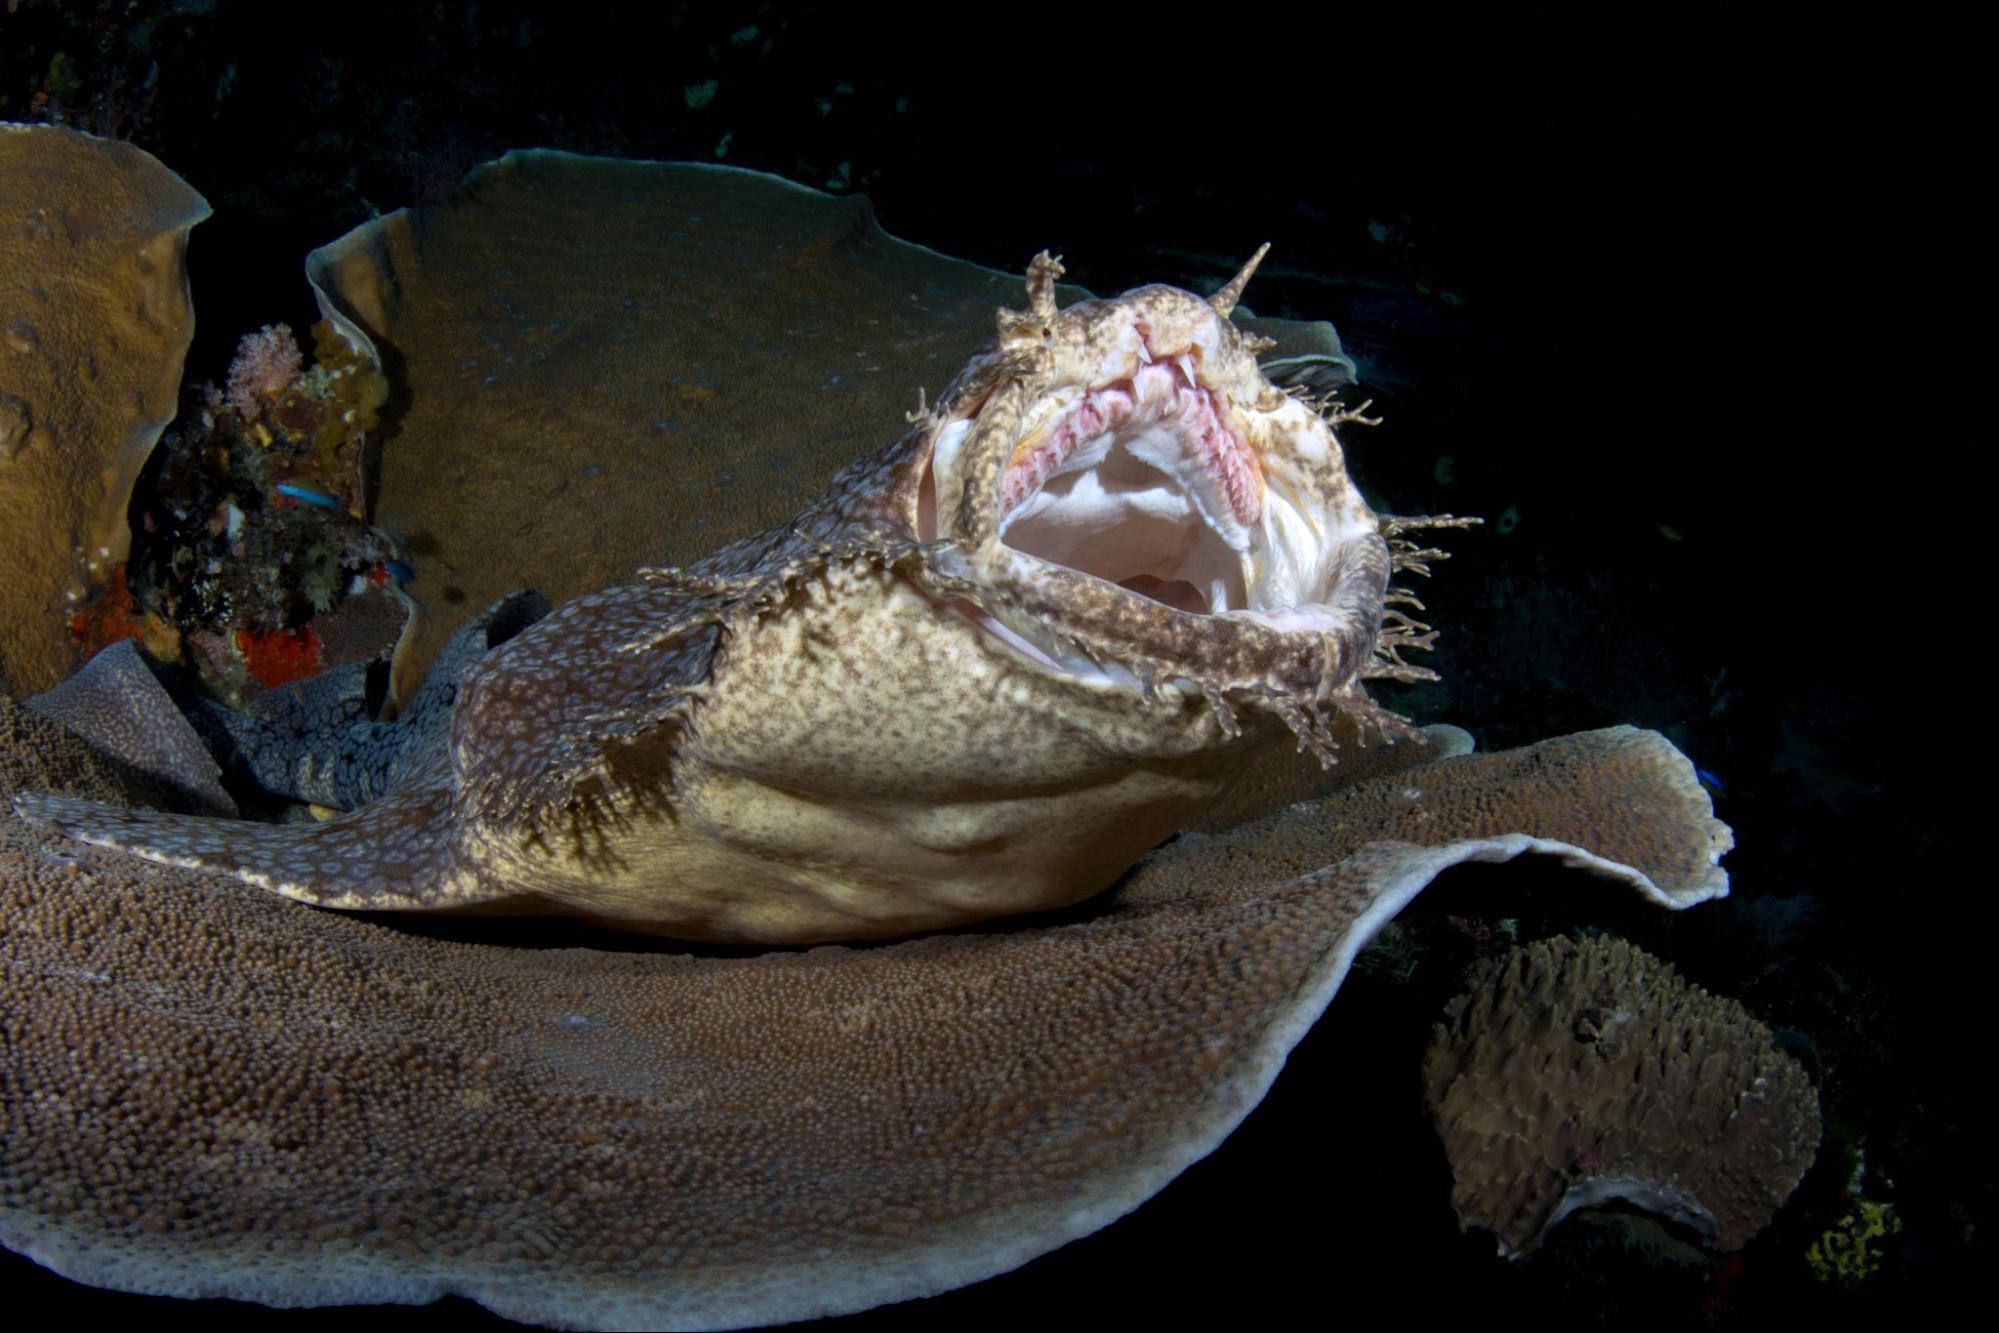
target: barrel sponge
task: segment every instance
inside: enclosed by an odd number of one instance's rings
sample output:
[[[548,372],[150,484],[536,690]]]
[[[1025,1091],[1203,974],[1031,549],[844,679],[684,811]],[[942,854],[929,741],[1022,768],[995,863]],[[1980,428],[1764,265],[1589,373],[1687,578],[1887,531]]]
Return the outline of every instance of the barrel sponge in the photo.
[[[1559,937],[1519,948],[1480,967],[1469,992],[1449,1003],[1424,1061],[1425,1097],[1456,1176],[1452,1199],[1462,1226],[1495,1232],[1502,1255],[1524,1256],[1568,1213],[1618,1198],[1688,1226],[1719,1251],[1736,1251],[1772,1219],[1812,1163],[1821,1136],[1818,1097],[1798,1061],[1774,1048],[1771,1031],[1733,1000],[1709,994],[1626,941],[1601,937],[1577,941]]]

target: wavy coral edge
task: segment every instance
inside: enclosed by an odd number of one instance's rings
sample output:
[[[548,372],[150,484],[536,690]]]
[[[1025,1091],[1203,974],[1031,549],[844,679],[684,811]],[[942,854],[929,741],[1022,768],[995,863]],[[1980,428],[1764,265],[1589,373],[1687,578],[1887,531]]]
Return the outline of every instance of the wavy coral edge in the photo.
[[[1218,1147],[1264,1099],[1294,1048],[1331,1004],[1360,950],[1445,870],[1468,863],[1498,863],[1537,853],[1627,887],[1657,906],[1678,911],[1727,893],[1727,877],[1717,862],[1733,839],[1714,835],[1726,827],[1710,819],[1711,872],[1684,885],[1662,886],[1644,872],[1571,843],[1514,832],[1428,847],[1399,842],[1371,842],[1341,861],[1270,889],[1324,887],[1361,875],[1367,902],[1297,990],[1295,1001],[1252,1036],[1232,1075],[1217,1081],[1201,1115],[1190,1118],[1179,1136],[1066,1206],[990,1210],[953,1232],[887,1260],[858,1264],[842,1253],[762,1271],[717,1298],[712,1284],[691,1295],[662,1284],[553,1284],[512,1274],[426,1273],[372,1258],[358,1246],[348,1263],[329,1262],[309,1284],[212,1252],[202,1275],[189,1272],[186,1254],[162,1245],[154,1258],[128,1240],[112,1256],[45,1219],[0,1211],[0,1242],[73,1280],[152,1295],[231,1298],[284,1307],[371,1303],[423,1304],[457,1294],[506,1318],[553,1327],[722,1329],[849,1313],[937,1294],[994,1277],[1110,1225],[1145,1202]],[[1690,770],[1692,766],[1655,732],[1643,734]],[[1659,775],[1670,793],[1682,786],[1670,765]]]

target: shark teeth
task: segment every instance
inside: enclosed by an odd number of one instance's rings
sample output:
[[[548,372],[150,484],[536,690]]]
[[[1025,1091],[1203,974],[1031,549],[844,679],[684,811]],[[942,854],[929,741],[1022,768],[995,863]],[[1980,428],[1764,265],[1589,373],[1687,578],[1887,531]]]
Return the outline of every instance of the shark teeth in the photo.
[[[1090,390],[1074,402],[1052,425],[1027,437],[1016,448],[1002,482],[1001,513],[1009,521],[1050,482],[1066,473],[1099,466],[1118,443],[1126,444],[1132,454],[1187,489],[1201,509],[1205,520],[1239,550],[1246,549],[1261,515],[1263,482],[1255,454],[1232,426],[1214,393],[1194,378],[1192,354],[1184,352],[1164,361],[1148,361],[1130,378]]]

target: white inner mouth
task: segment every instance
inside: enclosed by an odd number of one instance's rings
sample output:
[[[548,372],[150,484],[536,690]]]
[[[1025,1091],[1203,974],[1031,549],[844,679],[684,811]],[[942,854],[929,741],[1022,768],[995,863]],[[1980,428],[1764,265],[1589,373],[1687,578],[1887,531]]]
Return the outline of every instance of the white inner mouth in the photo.
[[[1002,521],[1002,540],[1012,549],[1095,576],[1183,611],[1210,614],[1246,606],[1244,558],[1204,519],[1183,481],[1154,461],[1162,451],[1153,432],[1126,439],[1100,441]]]
[[[1332,593],[1337,552],[1361,515],[1331,515],[1306,483],[1298,460],[1261,458],[1241,435],[1219,395],[1196,378],[1190,354],[1145,360],[1131,377],[1093,388],[1074,386],[1055,391],[1041,404],[1001,479],[1000,545],[1009,552],[1090,575],[1181,612],[1253,620],[1289,630],[1326,630],[1338,624],[1337,612],[1321,603]],[[1008,625],[966,602],[956,609],[1035,660],[1087,678],[1113,677],[1125,684],[1128,671],[1078,656],[1028,624]],[[939,430],[919,493],[918,526],[922,541],[936,537],[939,483],[954,477],[973,422],[960,418]],[[1279,429],[1306,464],[1323,458],[1324,444],[1305,425],[1318,425],[1306,408],[1289,402],[1278,410],[1300,417]]]
[[[1055,416],[1019,449],[1003,481],[1001,539],[1013,550],[1090,574],[1180,610],[1208,615],[1247,607],[1262,506],[1262,486],[1254,454],[1228,423],[1213,393],[1199,383],[1188,355],[1141,365],[1130,379],[1083,392],[1073,389],[1055,402]]]

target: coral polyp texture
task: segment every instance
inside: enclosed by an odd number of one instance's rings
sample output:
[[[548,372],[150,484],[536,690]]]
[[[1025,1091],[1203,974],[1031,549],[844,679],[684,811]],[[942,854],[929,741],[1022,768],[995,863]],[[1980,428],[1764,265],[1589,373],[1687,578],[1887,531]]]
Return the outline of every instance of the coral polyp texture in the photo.
[[[1817,1094],[1798,1061],[1774,1047],[1771,1031],[1736,1002],[1692,986],[1671,967],[1621,939],[1538,941],[1483,964],[1472,990],[1450,1003],[1424,1062],[1425,1095],[1456,1176],[1452,1198],[1462,1225],[1496,1234],[1502,1254],[1520,1256],[1535,1249],[1557,1223],[1574,1211],[1621,1200],[1687,1226],[1715,1250],[1738,1250],[1773,1218],[1814,1160],[1821,1133]]]

